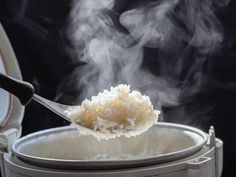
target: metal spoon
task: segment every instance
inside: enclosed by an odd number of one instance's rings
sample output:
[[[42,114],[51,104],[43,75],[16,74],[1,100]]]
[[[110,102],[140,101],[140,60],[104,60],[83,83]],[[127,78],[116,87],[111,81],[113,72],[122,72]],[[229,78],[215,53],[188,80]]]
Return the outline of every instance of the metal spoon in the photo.
[[[127,137],[135,136],[140,134],[143,132],[138,129],[139,130],[137,130],[118,133],[114,132],[105,133],[98,130],[94,130],[94,129],[83,126],[76,122],[71,118],[67,115],[68,110],[73,110],[71,109],[77,108],[77,109],[81,106],[72,106],[60,104],[49,100],[42,97],[34,93],[34,89],[33,85],[27,82],[22,81],[0,73],[0,87],[16,96],[20,101],[22,105],[27,105],[32,99],[44,106],[58,115],[68,121],[72,123],[71,125],[76,128],[79,129],[82,134],[89,134],[99,139],[108,139],[123,135]]]
[[[19,80],[7,75],[0,73],[0,88],[1,88],[9,92],[17,97],[20,101],[22,105],[27,105],[32,99],[44,106],[58,115],[63,118],[70,122],[72,122],[65,112],[67,110],[70,108],[74,107],[78,107],[76,106],[72,106],[60,104],[49,100],[38,95],[34,93],[34,89],[33,85],[27,82]]]

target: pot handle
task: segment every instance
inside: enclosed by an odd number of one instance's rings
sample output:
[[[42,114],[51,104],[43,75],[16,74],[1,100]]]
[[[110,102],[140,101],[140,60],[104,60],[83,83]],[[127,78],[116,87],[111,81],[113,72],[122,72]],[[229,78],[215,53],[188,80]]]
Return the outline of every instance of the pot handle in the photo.
[[[1,88],[9,92],[17,97],[20,101],[22,105],[26,105],[27,104],[31,101],[34,94],[34,89],[33,85],[27,82],[22,81],[14,78],[8,75],[7,75],[0,73],[0,88]]]

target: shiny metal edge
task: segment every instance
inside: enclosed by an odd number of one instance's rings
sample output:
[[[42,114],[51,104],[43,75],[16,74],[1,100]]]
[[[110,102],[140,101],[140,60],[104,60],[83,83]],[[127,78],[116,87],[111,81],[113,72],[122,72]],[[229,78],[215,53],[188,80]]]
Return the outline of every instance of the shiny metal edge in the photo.
[[[74,129],[68,126],[64,127],[55,128],[41,131],[28,135],[18,140],[13,144],[12,149],[13,155],[25,162],[35,165],[38,165],[44,167],[67,169],[93,170],[97,170],[99,169],[103,170],[108,169],[118,169],[136,167],[143,167],[145,166],[161,164],[185,158],[192,155],[200,150],[206,143],[208,138],[207,134],[200,130],[196,128],[189,126],[180,124],[170,123],[165,123],[159,122],[156,126],[168,127],[169,128],[181,129],[182,131],[186,130],[198,134],[203,139],[202,142],[194,146],[178,151],[161,155],[150,157],[152,158],[147,158],[131,160],[127,159],[128,160],[98,160],[100,161],[92,160],[74,160],[56,159],[37,157],[24,154],[18,151],[18,146],[27,141],[33,138],[33,139],[39,137],[46,135],[60,133],[64,131],[74,131]]]

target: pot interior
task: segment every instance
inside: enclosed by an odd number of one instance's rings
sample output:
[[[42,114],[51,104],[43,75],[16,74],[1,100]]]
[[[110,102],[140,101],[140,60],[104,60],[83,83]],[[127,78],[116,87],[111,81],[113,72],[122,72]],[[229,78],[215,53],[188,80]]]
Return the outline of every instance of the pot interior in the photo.
[[[111,163],[128,165],[130,164],[141,164],[146,162],[151,163],[149,162],[161,163],[185,157],[198,151],[206,142],[206,134],[199,130],[191,127],[167,123],[160,123],[154,126],[146,132],[138,136],[130,138],[124,137],[120,137],[115,139],[105,140],[98,140],[92,136],[80,134],[78,130],[70,127],[57,128],[39,132],[29,135],[17,141],[13,146],[13,153],[17,156],[24,160],[36,163],[56,164],[57,165],[61,163],[71,166],[89,165],[90,167],[94,165],[96,166],[100,164],[104,165],[113,165]]]

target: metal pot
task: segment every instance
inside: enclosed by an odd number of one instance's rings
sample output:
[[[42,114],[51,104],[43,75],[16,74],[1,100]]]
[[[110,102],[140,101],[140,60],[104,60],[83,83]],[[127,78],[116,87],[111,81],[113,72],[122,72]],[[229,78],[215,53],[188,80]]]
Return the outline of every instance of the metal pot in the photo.
[[[130,138],[122,137],[109,140],[98,140],[92,136],[80,134],[78,130],[70,127],[66,127],[46,130],[31,134],[20,139],[12,146],[13,155],[28,163],[39,166],[66,169],[101,170],[108,169],[116,169],[132,167],[139,167],[170,162],[190,156],[200,150],[207,141],[207,135],[203,132],[192,127],[177,124],[165,123],[159,123],[148,131],[138,136]]]

